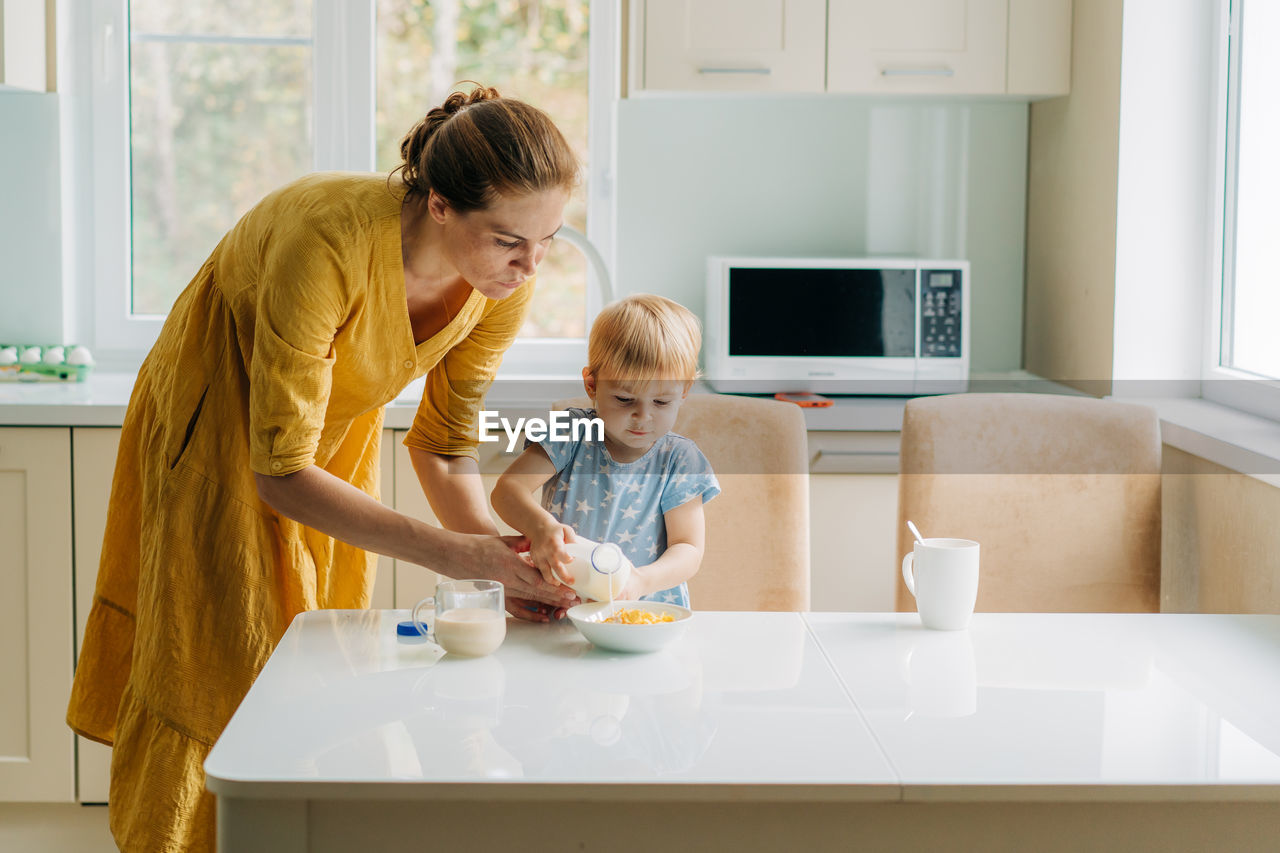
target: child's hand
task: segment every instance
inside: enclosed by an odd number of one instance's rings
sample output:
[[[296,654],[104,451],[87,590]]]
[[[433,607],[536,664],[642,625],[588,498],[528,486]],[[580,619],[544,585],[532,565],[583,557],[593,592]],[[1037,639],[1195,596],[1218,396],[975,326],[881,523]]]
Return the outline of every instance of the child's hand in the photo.
[[[555,523],[537,531],[530,532],[530,559],[548,583],[559,585],[570,585],[576,580],[567,568],[571,558],[567,550],[563,547],[564,543],[576,540],[576,535],[571,526]]]
[[[614,596],[615,600],[637,600],[649,592],[644,574],[643,567],[633,567],[630,573],[626,584]]]

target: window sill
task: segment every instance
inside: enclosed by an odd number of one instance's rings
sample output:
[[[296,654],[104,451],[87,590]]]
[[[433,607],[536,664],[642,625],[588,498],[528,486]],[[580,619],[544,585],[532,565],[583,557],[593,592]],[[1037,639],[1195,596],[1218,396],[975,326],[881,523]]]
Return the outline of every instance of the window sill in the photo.
[[[1112,398],[1124,401],[1151,406],[1160,416],[1163,443],[1222,466],[1280,488],[1280,422],[1249,414],[1215,403],[1196,398]]]

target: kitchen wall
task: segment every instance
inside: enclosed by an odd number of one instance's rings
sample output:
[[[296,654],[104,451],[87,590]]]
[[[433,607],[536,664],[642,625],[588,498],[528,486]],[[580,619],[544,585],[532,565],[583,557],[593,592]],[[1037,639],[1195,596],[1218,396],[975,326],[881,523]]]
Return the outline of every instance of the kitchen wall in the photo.
[[[1213,275],[1206,236],[1213,230],[1211,176],[1204,168],[1212,150],[1215,56],[1204,45],[1213,25],[1214,4],[1198,0],[1074,0],[1071,95],[1031,105],[1029,132],[1025,349],[1026,370],[1100,394],[1140,393],[1177,395],[1181,380],[1199,377],[1202,351],[1205,276]],[[1280,488],[1166,445],[1163,449],[1162,609],[1177,612],[1280,612]]]
[[[1198,0],[1077,0],[1073,4],[1073,45],[1071,95],[1031,104],[1028,176],[1025,365],[1028,371],[1099,394],[1133,394],[1137,385],[1156,387],[1156,394],[1178,395],[1172,384],[1160,389],[1151,383],[1199,380],[1203,350],[1206,276],[1213,275],[1209,236],[1215,229],[1213,196],[1219,176],[1210,169],[1219,130],[1214,114],[1218,80],[1213,40],[1217,4]]]
[[[0,183],[0,278],[0,343],[43,343],[63,341],[64,300],[61,283],[60,210],[58,164],[58,107],[56,95],[0,88]]]
[[[980,372],[1021,368],[1028,104],[996,101],[860,99],[836,96],[639,96],[622,100],[618,112],[616,288],[621,292],[659,292],[704,313],[705,258],[712,254],[853,256],[884,255],[968,258],[972,264],[972,368]]]
[[[1074,0],[1071,95],[1033,104],[1030,111],[1026,287],[1025,366],[1030,372],[1101,394],[1111,393],[1115,297],[1116,225],[1120,102],[1121,0]]]

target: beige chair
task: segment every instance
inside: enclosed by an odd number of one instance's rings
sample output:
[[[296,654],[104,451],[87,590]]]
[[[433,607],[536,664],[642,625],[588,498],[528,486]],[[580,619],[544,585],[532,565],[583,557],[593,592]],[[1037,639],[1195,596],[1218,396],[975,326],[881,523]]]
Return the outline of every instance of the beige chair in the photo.
[[[705,505],[706,546],[701,568],[689,584],[693,607],[700,610],[802,611],[810,606],[807,432],[801,409],[793,404],[767,399],[692,392],[682,405],[674,431],[696,442],[711,464],[723,492]],[[558,410],[569,406],[590,407],[586,397],[556,402]]]
[[[1148,407],[1089,398],[1035,394],[980,394],[976,393],[913,399],[906,406],[901,437],[898,556],[900,561],[913,542],[904,524],[910,518],[925,536],[970,538],[982,544],[977,611],[1154,612],[1160,608],[1161,443],[1157,415]],[[915,610],[915,603],[898,573],[897,609]]]

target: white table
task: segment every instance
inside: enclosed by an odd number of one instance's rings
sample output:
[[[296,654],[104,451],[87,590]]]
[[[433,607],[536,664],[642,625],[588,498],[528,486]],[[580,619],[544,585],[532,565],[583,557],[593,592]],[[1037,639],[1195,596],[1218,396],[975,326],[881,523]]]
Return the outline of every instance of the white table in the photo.
[[[399,641],[394,630],[405,611],[319,611],[297,618],[205,763],[209,787],[218,797],[220,849],[290,851],[425,849],[684,849],[915,849],[933,844],[990,849],[1274,849],[1280,841],[1280,616],[979,614],[966,632],[925,632],[914,614],[698,613],[681,643],[654,655],[625,656],[595,650],[570,626],[511,625],[507,641],[495,656],[473,660],[442,657],[433,645]]]

